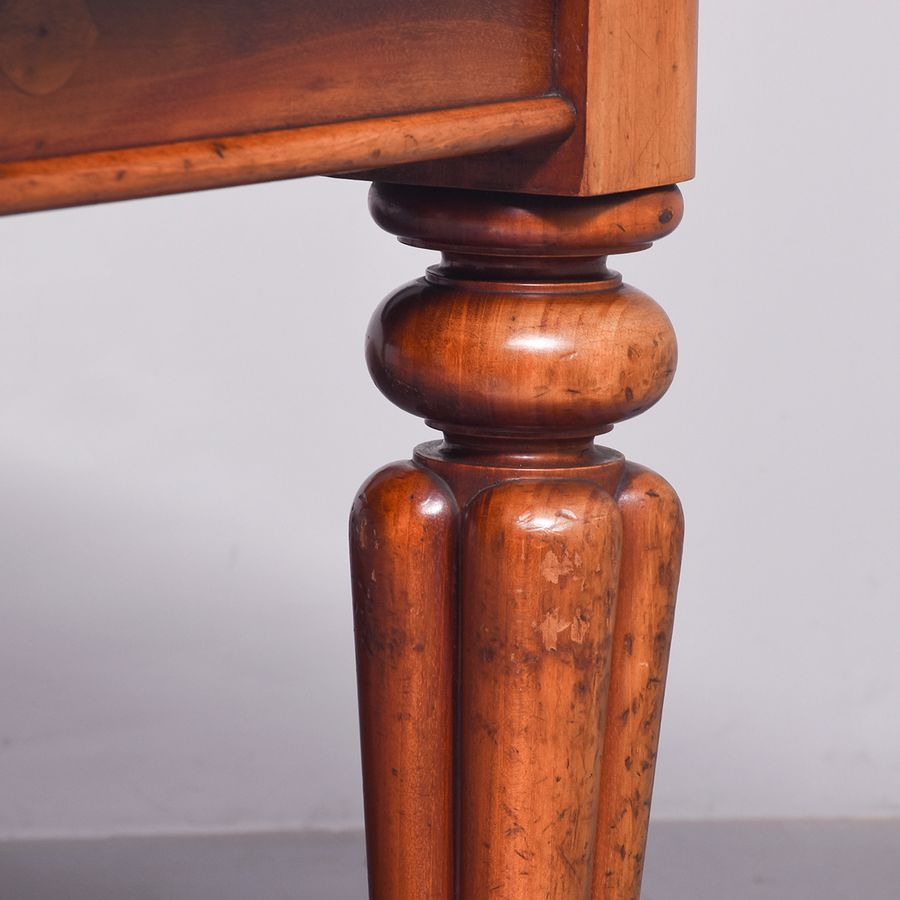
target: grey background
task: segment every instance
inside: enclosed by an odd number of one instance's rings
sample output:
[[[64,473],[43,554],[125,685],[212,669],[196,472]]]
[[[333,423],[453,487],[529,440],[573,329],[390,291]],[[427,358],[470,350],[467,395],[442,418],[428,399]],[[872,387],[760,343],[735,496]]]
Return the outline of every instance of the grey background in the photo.
[[[382,399],[368,379],[361,355],[365,324],[382,295],[420,272],[432,255],[402,247],[367,220],[364,183],[312,180],[0,219],[0,838],[358,826],[361,812],[345,529],[348,504],[368,473],[432,435]],[[896,3],[709,2],[702,14],[699,180],[684,187],[688,214],[680,230],[650,251],[613,263],[667,308],[680,335],[681,365],[675,385],[658,407],[605,439],[672,480],[686,503],[688,538],[655,801],[659,818],[892,816],[900,813],[900,576],[896,562],[900,522],[896,397],[900,374],[896,260],[898,239]]]

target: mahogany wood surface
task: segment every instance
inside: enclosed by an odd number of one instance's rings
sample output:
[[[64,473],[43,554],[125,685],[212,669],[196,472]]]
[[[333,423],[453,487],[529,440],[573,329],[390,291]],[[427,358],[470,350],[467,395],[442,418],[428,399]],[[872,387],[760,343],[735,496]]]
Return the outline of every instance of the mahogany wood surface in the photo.
[[[446,158],[483,150],[523,144],[569,133],[574,123],[574,109],[558,96],[364,120],[239,136],[91,153],[74,156],[0,163],[0,214],[75,205],[334,172],[344,172],[370,165],[373,160],[399,162],[415,159]]]
[[[456,618],[456,567],[458,512],[454,497],[440,478],[411,463],[397,463],[374,475],[358,498],[352,512],[351,540],[355,548],[351,570],[354,596],[365,793],[370,893],[378,898],[450,898],[452,894],[453,765],[454,661]]]
[[[594,443],[594,438],[659,401],[674,378],[678,350],[671,322],[658,304],[607,267],[607,256],[644,250],[680,224],[683,203],[676,182],[693,177],[697,0],[234,0],[0,0],[0,214],[323,173],[376,177],[369,206],[377,223],[407,243],[442,251],[442,262],[383,301],[368,330],[366,357],[374,381],[390,400],[444,433],[444,439],[417,447],[413,460],[388,465],[363,485],[350,516],[351,560],[371,900],[639,900],[683,531],[680,501],[663,478]]]
[[[0,159],[7,161],[273,130],[545,95],[552,86],[553,4],[550,0],[259,0],[149,0],[5,0],[0,8],[0,121],[8,124],[0,133]]]
[[[0,214],[314,174],[376,171],[380,180],[562,195],[598,195],[682,181],[693,176],[696,31],[696,0],[318,0],[207,3],[199,0],[4,0],[0,5]]]
[[[695,156],[697,0],[558,0],[555,55],[556,89],[573,102],[579,114],[576,128],[565,143],[457,161],[442,161],[370,173],[370,177],[397,182],[566,195],[598,195],[685,181],[693,177]]]
[[[516,900],[532,900],[535,896],[581,899],[590,887],[604,715],[606,708],[615,595],[621,551],[621,518],[613,498],[599,486],[582,479],[510,479],[483,489],[466,507],[461,558],[459,697],[459,896],[466,898],[500,896]]]
[[[681,197],[675,186],[598,198],[558,198],[375,184],[369,203],[377,222],[410,243],[442,250],[442,263],[387,298],[374,315],[367,337],[367,359],[374,381],[391,401],[443,431],[445,440],[417,447],[413,463],[383,470],[364,486],[350,522],[358,653],[361,657],[361,722],[381,717],[378,746],[363,738],[365,780],[378,797],[383,783],[407,764],[438,774],[446,763],[427,717],[414,749],[394,697],[447,697],[433,686],[442,648],[424,643],[410,670],[416,638],[395,613],[446,620],[446,583],[454,581],[457,623],[451,637],[455,712],[451,751],[455,790],[446,826],[445,864],[456,873],[455,887],[440,890],[430,881],[431,897],[477,900],[494,895],[512,900],[635,900],[639,897],[683,526],[679,499],[662,478],[593,443],[594,436],[657,402],[671,382],[676,364],[675,333],[660,306],[607,268],[606,255],[643,249],[678,225]],[[366,808],[371,853],[390,860],[420,842],[421,821],[375,802]],[[390,485],[410,502],[397,527],[384,527],[375,549],[365,526]],[[408,873],[386,872],[373,862],[372,900],[413,900]],[[417,548],[432,540],[448,546],[453,531],[460,545],[444,575],[434,573],[435,553],[424,564]],[[434,509],[428,512],[410,485],[425,484]],[[363,576],[389,569],[395,574],[381,588]],[[392,635],[375,654],[370,648],[372,632]],[[427,802],[422,814],[430,823],[435,806]]]
[[[651,471],[629,462],[616,497],[622,518],[623,542],[619,591],[617,595],[607,722],[603,747],[592,896],[596,898],[639,898],[662,708],[680,565],[684,526],[680,500],[666,481]]]

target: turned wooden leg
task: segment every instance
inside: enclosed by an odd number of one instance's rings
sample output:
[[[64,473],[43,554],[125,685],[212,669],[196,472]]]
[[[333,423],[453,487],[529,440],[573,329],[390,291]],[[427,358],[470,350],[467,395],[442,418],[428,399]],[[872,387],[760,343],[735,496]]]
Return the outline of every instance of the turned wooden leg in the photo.
[[[606,267],[607,255],[643,249],[678,226],[681,198],[675,187],[597,198],[552,198],[374,185],[370,204],[377,222],[407,242],[442,250],[443,262],[384,301],[369,327],[367,354],[373,378],[390,400],[444,432],[444,440],[419,446],[412,461],[378,471],[361,490],[351,516],[351,546],[370,886],[372,900],[638,900],[683,532],[679,500],[664,479],[595,444],[593,438],[658,401],[675,375],[676,347],[671,323],[657,304]]]

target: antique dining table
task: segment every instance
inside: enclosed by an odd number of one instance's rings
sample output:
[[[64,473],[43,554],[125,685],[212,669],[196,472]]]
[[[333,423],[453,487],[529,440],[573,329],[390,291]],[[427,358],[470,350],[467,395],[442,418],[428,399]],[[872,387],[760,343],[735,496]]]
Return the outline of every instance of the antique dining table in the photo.
[[[635,900],[639,897],[683,534],[680,500],[664,479],[594,440],[659,401],[674,377],[677,352],[672,324],[658,304],[607,266],[608,256],[643,250],[675,229],[683,214],[678,183],[694,176],[697,0],[327,0],[0,0],[0,212],[8,214],[321,174],[370,179],[370,210],[377,224],[411,245],[441,250],[442,261],[383,301],[369,325],[366,354],[373,379],[389,400],[444,434],[369,478],[352,504],[350,538],[370,897],[378,900]]]

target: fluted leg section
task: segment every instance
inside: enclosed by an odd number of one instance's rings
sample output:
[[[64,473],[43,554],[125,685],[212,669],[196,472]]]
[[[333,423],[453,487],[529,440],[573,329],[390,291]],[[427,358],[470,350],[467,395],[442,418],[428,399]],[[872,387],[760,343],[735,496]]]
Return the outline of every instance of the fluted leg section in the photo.
[[[617,602],[607,725],[604,739],[593,900],[638,900],[640,891],[664,691],[683,538],[683,518],[678,497],[665,480],[649,470],[629,464],[618,500],[623,526],[623,553]]]
[[[452,811],[453,751],[453,703],[457,518],[455,500],[437,476],[410,463],[399,463],[377,472],[358,495],[351,517],[351,569],[353,586],[370,894],[371,900],[450,900],[453,894]]]
[[[585,900],[589,895],[595,828],[603,717],[606,703],[614,606],[621,547],[621,520],[614,500],[589,482],[569,480],[510,481],[480,493],[467,508],[463,539],[461,615],[460,776],[461,863],[460,900],[476,900],[494,895],[512,900],[530,900],[537,896],[561,900]]]
[[[444,432],[445,440],[417,447],[414,462],[393,464],[372,477],[357,498],[350,523],[370,890],[373,900],[639,900],[683,528],[679,498],[662,478],[593,443],[596,435],[654,405],[673,380],[677,354],[673,328],[659,304],[606,267],[606,254],[643,249],[679,224],[682,199],[674,187],[589,199],[511,196],[375,185],[370,203],[377,222],[410,243],[443,250],[443,262],[387,298],[372,319],[366,356],[375,382],[393,402]]]

